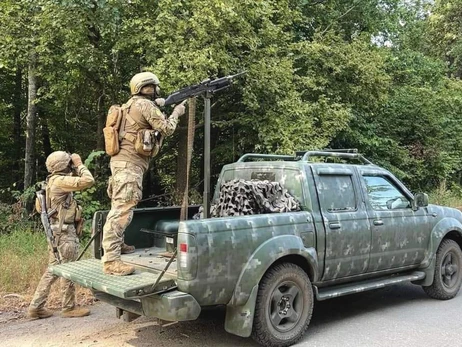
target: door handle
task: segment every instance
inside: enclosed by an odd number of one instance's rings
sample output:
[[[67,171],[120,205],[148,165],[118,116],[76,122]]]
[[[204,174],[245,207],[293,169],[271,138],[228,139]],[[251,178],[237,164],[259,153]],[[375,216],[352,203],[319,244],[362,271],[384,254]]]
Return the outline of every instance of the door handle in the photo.
[[[375,220],[374,219],[373,224],[379,226],[384,224],[385,223],[381,220]]]
[[[331,229],[339,229],[341,228],[341,224],[339,223],[329,223],[330,230]]]

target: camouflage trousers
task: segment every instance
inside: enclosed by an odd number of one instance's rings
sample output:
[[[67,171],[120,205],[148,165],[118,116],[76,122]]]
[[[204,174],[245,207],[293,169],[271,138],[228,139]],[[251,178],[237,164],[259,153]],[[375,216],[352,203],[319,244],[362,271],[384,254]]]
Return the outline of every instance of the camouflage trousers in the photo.
[[[102,243],[104,254],[102,258],[103,262],[107,262],[120,259],[121,247],[124,241],[124,232],[130,223],[133,217],[133,209],[141,199],[142,195],[142,181],[144,172],[142,168],[129,162],[119,161],[111,162],[111,170],[112,176],[109,181],[108,194],[111,199],[111,209],[107,217],[103,230],[103,238]]]
[[[56,223],[51,225],[53,232],[54,232],[60,256],[62,263],[73,261],[77,259],[79,250],[79,242],[74,225],[70,224],[64,224],[61,232],[58,232],[59,225]],[[49,269],[47,269],[41,278],[32,300],[30,304],[30,308],[43,308],[47,300],[52,285],[58,278],[57,276],[53,275]],[[67,279],[61,278],[60,283],[62,299],[62,309],[72,309],[75,305],[75,288],[73,282]],[[48,246],[49,257],[48,264],[56,266],[57,262],[50,246]]]

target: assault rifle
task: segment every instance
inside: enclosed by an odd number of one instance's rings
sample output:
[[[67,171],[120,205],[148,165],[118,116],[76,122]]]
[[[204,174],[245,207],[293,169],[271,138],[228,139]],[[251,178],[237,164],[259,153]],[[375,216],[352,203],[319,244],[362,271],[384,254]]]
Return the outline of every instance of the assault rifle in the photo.
[[[232,84],[232,79],[238,76],[242,75],[246,73],[246,71],[234,75],[230,75],[219,78],[212,80],[209,78],[203,81],[198,84],[186,87],[179,90],[175,92],[168,96],[165,100],[165,106],[174,104],[178,104],[183,101],[190,97],[194,97],[206,92],[212,94],[228,87]]]
[[[42,189],[38,191],[37,190],[36,195],[40,205],[41,211],[40,216],[42,225],[43,225],[48,242],[59,265],[61,261],[55,238],[49,221],[49,216],[47,210],[45,194],[45,190]]]

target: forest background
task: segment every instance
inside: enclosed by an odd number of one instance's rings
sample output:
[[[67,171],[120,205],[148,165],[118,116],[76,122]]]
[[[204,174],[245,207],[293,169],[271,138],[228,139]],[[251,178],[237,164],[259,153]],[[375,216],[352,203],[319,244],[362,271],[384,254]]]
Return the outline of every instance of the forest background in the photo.
[[[46,177],[45,159],[52,151],[61,150],[80,153],[95,176],[97,184],[77,197],[84,203],[87,219],[96,211],[109,206],[106,190],[109,157],[105,154],[102,133],[108,108],[129,98],[128,80],[139,71],[152,71],[160,78],[163,95],[207,78],[247,71],[232,87],[212,99],[212,183],[223,165],[232,162],[247,152],[289,154],[299,150],[330,148],[356,148],[373,162],[390,170],[412,190],[430,193],[431,202],[458,206],[462,198],[462,0],[188,0],[1,0],[0,5],[0,216],[0,264],[8,270],[0,275],[0,292],[31,292],[46,263],[46,243],[30,205],[37,183]],[[168,139],[158,157],[154,159],[144,181],[143,206],[176,204],[185,183],[187,115],[175,133]],[[196,129],[191,176],[190,195],[192,202],[200,203],[203,177],[203,103],[199,98],[196,115]],[[43,254],[43,259],[37,262],[37,254]]]

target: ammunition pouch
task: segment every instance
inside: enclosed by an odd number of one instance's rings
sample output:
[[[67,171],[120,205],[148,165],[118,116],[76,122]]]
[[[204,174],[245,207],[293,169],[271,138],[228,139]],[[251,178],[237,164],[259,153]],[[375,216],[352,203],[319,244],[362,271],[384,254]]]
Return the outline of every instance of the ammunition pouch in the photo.
[[[74,221],[79,223],[82,218],[83,209],[82,206],[78,205],[76,205],[75,216]]]
[[[78,205],[74,199],[68,209],[62,207],[60,213],[58,216],[59,227],[60,231],[65,231],[67,225],[74,225],[76,230],[76,234],[79,238],[82,236],[84,223],[83,210],[82,206]]]
[[[85,219],[81,218],[79,220],[75,222],[75,224],[76,234],[78,238],[81,238],[83,234],[83,228]]]
[[[158,153],[161,147],[163,138],[159,131],[150,129],[142,129],[138,130],[134,145],[136,152],[144,156],[151,157],[155,157]]]

